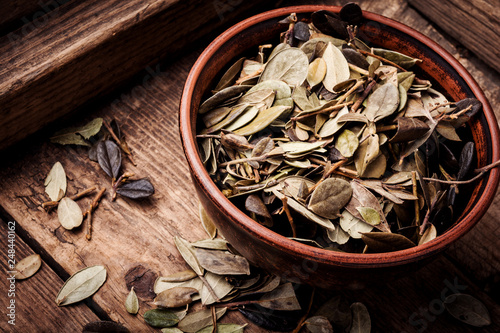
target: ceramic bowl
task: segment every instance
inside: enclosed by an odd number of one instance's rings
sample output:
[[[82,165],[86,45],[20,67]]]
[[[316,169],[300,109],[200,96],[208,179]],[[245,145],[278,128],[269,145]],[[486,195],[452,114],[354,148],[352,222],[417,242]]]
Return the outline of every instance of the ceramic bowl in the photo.
[[[496,168],[476,183],[464,210],[458,220],[444,234],[425,244],[405,250],[380,254],[362,254],[335,252],[309,246],[290,240],[255,222],[228,200],[211,180],[201,161],[195,137],[198,107],[215,85],[225,69],[248,50],[257,50],[257,46],[277,37],[288,26],[277,23],[294,11],[300,18],[309,18],[312,12],[323,9],[338,13],[341,7],[319,6],[310,5],[277,9],[254,16],[235,25],[216,38],[202,53],[192,68],[186,81],[180,105],[180,131],[183,147],[198,196],[203,206],[220,231],[236,250],[253,263],[271,272],[293,280],[324,288],[359,288],[371,282],[382,282],[413,270],[431,259],[465,234],[481,219],[494,197],[499,181],[499,172]],[[420,73],[431,79],[435,87],[457,101],[467,97],[474,97],[483,103],[483,113],[470,121],[472,136],[476,146],[477,167],[484,166],[500,158],[499,128],[492,109],[478,85],[468,72],[455,58],[436,43],[420,33],[394,20],[369,12],[364,12],[364,22],[360,27],[360,36],[371,45],[398,51],[424,61],[418,65]]]

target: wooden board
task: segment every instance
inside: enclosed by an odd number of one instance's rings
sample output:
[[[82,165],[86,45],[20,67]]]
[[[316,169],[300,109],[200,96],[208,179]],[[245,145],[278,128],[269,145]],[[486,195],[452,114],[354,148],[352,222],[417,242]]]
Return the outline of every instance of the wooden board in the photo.
[[[0,265],[2,272],[0,283],[2,294],[0,298],[0,305],[3,317],[0,323],[0,332],[81,332],[83,326],[87,323],[100,320],[83,302],[70,307],[57,307],[55,300],[57,293],[64,282],[44,261],[38,272],[30,278],[25,280],[17,280],[13,285],[8,278],[11,264],[7,261],[7,249],[9,244],[15,245],[14,259],[18,261],[36,252],[27,245],[16,232],[16,225],[8,221],[0,220],[0,244],[3,255]],[[6,307],[11,306],[11,300],[15,300],[12,310],[15,316],[7,318],[7,314],[12,311]],[[10,237],[8,233],[11,229]],[[12,239],[12,243],[7,240]],[[12,319],[16,320],[9,323]]]
[[[34,132],[63,115],[73,110],[94,97],[107,93],[159,57],[169,57],[204,35],[243,13],[248,16],[252,7],[263,1],[243,2],[231,5],[224,1],[209,2],[201,1],[159,0],[134,0],[130,1],[111,0],[107,1],[85,1],[74,5],[61,7],[57,15],[49,16],[47,23],[24,33],[24,27],[0,39],[0,52],[3,64],[0,68],[0,121],[0,149],[4,148]],[[149,68],[150,76],[156,75],[155,69]]]
[[[11,0],[9,1],[4,1],[0,2],[0,33],[6,30],[9,26],[15,25],[16,26],[27,24],[25,23],[35,20],[39,20],[41,16],[59,7],[59,3],[54,1],[55,6],[46,6],[43,1],[41,6],[39,0]]]
[[[68,195],[93,185],[110,187],[109,180],[99,166],[87,158],[87,148],[65,147],[49,143],[46,136],[41,137],[41,142],[26,143],[11,151],[9,157],[0,160],[0,201],[2,211],[18,222],[20,232],[26,237],[35,239],[58,265],[57,274],[67,276],[86,266],[105,263],[109,274],[107,282],[93,298],[96,304],[108,314],[111,319],[122,322],[131,330],[144,332],[149,330],[140,315],[135,317],[127,314],[122,304],[128,292],[123,276],[129,269],[141,265],[155,273],[164,275],[186,268],[171,239],[177,234],[192,241],[206,237],[199,223],[197,202],[179,141],[177,126],[177,108],[183,83],[200,50],[166,66],[162,73],[151,78],[139,78],[136,85],[117,94],[107,103],[99,107],[87,110],[59,125],[79,125],[98,116],[119,119],[137,163],[137,168],[125,161],[124,170],[135,172],[140,177],[149,177],[157,189],[151,200],[139,202],[119,198],[116,202],[109,201],[109,196],[104,199],[95,214],[93,239],[89,242],[84,239],[84,230],[66,231],[60,226],[54,213],[46,214],[39,205],[48,199],[44,193],[43,182],[52,165],[59,160],[68,174]],[[451,281],[456,277],[467,286],[466,291],[485,302],[494,318],[494,324],[483,331],[488,332],[498,331],[498,303],[481,291],[487,280],[498,275],[499,253],[496,238],[490,236],[496,229],[500,204],[497,197],[486,218],[474,229],[475,237],[467,236],[458,243],[455,249],[422,270],[383,288],[371,288],[361,291],[343,293],[352,302],[362,300],[370,310],[375,332],[402,331],[413,332],[419,330],[408,321],[412,313],[428,308],[431,301],[439,297],[446,280]],[[398,19],[430,36],[454,54],[457,50],[402,0],[388,2],[362,1],[362,7]],[[462,61],[490,95],[492,104],[499,102],[500,95],[495,94],[500,78],[490,74],[473,57]],[[468,332],[473,330],[453,320],[445,312],[431,320],[427,332]],[[243,323],[247,321],[239,314],[233,311],[223,321]],[[140,314],[151,308],[149,301],[142,297]],[[251,324],[245,332],[265,332]],[[77,202],[84,208],[91,198],[84,198]]]
[[[409,4],[427,17],[460,43],[473,52],[488,65],[500,72],[500,51],[498,47],[495,47],[500,39],[500,9],[497,1],[471,0],[473,1],[455,0],[409,0]]]

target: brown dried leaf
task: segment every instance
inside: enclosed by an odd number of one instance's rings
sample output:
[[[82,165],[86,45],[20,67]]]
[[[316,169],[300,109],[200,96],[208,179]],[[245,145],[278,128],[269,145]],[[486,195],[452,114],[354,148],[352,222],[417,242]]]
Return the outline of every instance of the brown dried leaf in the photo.
[[[416,246],[413,242],[406,237],[398,234],[385,232],[370,232],[362,234],[362,238],[370,250],[371,251],[377,253],[381,253],[397,251],[406,249]]]
[[[175,288],[168,289],[158,294],[154,300],[154,304],[160,307],[171,308],[183,306],[188,304],[192,302],[192,295],[198,293],[198,289],[187,287],[173,287]]]
[[[26,279],[34,275],[40,268],[42,263],[40,255],[36,254],[31,254],[33,255],[28,256],[17,262],[14,268],[15,274],[14,276],[16,280]]]
[[[250,274],[250,269],[248,261],[244,257],[232,254],[228,252],[217,250],[210,250],[199,248],[195,248],[195,254],[200,266],[213,273],[223,275],[233,275]]]
[[[353,193],[349,182],[339,178],[328,178],[321,183],[312,193],[308,208],[315,213],[323,217],[332,219],[337,217],[341,208],[343,208],[349,201]]]

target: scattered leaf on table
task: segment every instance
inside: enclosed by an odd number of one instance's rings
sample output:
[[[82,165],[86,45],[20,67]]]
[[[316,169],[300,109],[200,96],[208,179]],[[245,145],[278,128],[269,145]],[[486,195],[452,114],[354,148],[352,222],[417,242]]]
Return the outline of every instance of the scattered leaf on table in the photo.
[[[177,315],[173,312],[166,309],[159,308],[153,309],[148,311],[144,313],[144,319],[147,324],[153,327],[160,328],[170,327],[176,325],[179,321]]]
[[[195,250],[195,254],[199,264],[208,271],[221,275],[233,275],[250,274],[249,262],[244,257],[230,253],[225,251],[196,248]]]
[[[116,192],[121,195],[133,199],[139,199],[148,197],[154,194],[155,190],[153,186],[149,180],[145,178],[142,179],[130,181],[124,184],[117,188]]]
[[[299,310],[301,309],[300,305],[296,297],[294,289],[291,283],[285,283],[272,291],[263,295],[258,302],[259,305],[266,308],[276,310],[287,310],[285,311]]]
[[[57,212],[58,214],[58,218],[61,224],[65,229],[70,230],[74,228],[78,227],[82,224],[83,218],[83,214],[81,209],[77,203],[68,197],[63,197],[59,203]]]
[[[362,234],[362,238],[370,250],[376,253],[380,253],[397,251],[406,249],[416,246],[413,242],[406,237],[402,235],[394,233],[378,232],[370,232]]]
[[[86,324],[82,329],[82,333],[130,333],[130,332],[127,328],[120,324],[116,322],[110,321],[94,321],[96,322],[91,322]]]
[[[313,192],[308,207],[310,210],[319,215],[326,218],[336,218],[339,213],[339,210],[348,203],[352,195],[352,189],[350,184],[348,181],[338,178],[328,178],[321,183]]]
[[[194,294],[199,293],[197,289],[189,287],[173,287],[175,288],[168,289],[158,294],[154,300],[154,304],[160,307],[171,308],[180,307],[191,303],[193,300],[191,296]]]
[[[216,296],[220,299],[224,298],[226,296],[233,290],[234,286],[227,281],[225,276],[214,274],[208,271],[205,275],[206,280],[211,287]],[[217,300],[213,296],[205,284],[202,287],[200,294],[202,303],[204,305],[214,304]]]
[[[214,239],[217,233],[217,229],[213,222],[206,212],[200,202],[199,204],[199,212],[200,220],[205,231],[206,231],[210,238]]]
[[[351,305],[352,317],[353,318],[350,333],[371,333],[371,319],[368,311],[365,305],[359,302],[356,302]]]
[[[301,49],[295,48],[287,48],[278,53],[268,61],[259,79],[259,83],[268,80],[281,80],[291,86],[300,86],[305,80],[307,76],[309,63],[307,56]]]
[[[333,327],[336,332],[346,332],[350,326],[352,321],[352,314],[348,301],[342,296],[338,295],[331,298],[326,302],[316,311],[315,316],[320,316],[325,317],[329,320]]]
[[[469,325],[477,327],[483,327],[491,324],[491,320],[489,312],[485,305],[477,299],[467,294],[454,294],[448,296],[444,301],[444,305],[447,311],[455,318]]]
[[[190,313],[179,322],[178,328],[184,332],[189,333],[194,333],[212,324],[212,313],[211,309],[206,309],[199,311]],[[223,308],[216,308],[216,318],[218,319],[224,315],[228,308]]]
[[[125,307],[127,311],[131,314],[137,314],[139,310],[139,303],[138,298],[135,292],[133,287],[132,287],[125,301]]]
[[[216,250],[228,250],[227,241],[223,239],[218,238],[216,239],[207,239],[194,242],[191,245],[197,248],[209,249]]]
[[[73,127],[64,129],[56,132],[50,139],[51,142],[65,145],[70,144],[89,146],[91,145],[83,139],[88,139],[93,136],[97,134],[100,130],[102,126],[103,118],[96,118],[85,125],[80,127]]]
[[[332,333],[334,332],[332,326],[330,322],[326,317],[319,316],[315,316],[307,319],[306,318],[305,324],[306,328],[312,333]]]
[[[194,253],[194,249],[192,245],[187,241],[180,237],[174,237],[174,241],[178,250],[186,262],[193,270],[197,275],[202,276],[204,272],[204,270],[200,265]]]
[[[120,148],[111,140],[108,140],[99,142],[97,149],[97,153],[98,163],[108,176],[112,177],[113,179],[117,179],[121,166],[122,161]]]
[[[184,282],[192,279],[198,276],[193,270],[189,269],[183,271],[171,274],[166,276],[160,277],[161,280],[165,282]]]
[[[31,255],[26,257],[16,263],[14,270],[16,272],[14,276],[17,280],[27,279],[36,273],[40,268],[42,263],[40,255],[36,254]]]
[[[63,306],[78,302],[93,295],[104,283],[107,276],[105,266],[97,265],[82,269],[71,276],[64,284],[58,294],[55,301],[58,306]]]
[[[242,325],[236,324],[232,324],[225,323],[221,324],[217,324],[217,328],[215,332],[218,333],[244,333],[244,328],[248,325],[246,324]],[[214,328],[212,325],[210,325],[196,332],[199,333],[212,333],[212,332]]]
[[[48,195],[52,201],[58,201],[65,195],[67,186],[66,175],[63,167],[60,162],[56,162],[53,166],[46,178],[44,183],[45,187],[45,191]]]

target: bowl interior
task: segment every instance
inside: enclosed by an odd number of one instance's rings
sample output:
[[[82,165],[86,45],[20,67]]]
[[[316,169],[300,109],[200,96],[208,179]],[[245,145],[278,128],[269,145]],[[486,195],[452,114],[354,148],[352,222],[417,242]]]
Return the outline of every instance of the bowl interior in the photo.
[[[384,254],[363,254],[331,252],[296,243],[260,225],[248,217],[222,195],[205,170],[200,159],[195,137],[196,133],[197,111],[200,104],[209,94],[211,88],[215,85],[225,69],[249,50],[256,51],[257,46],[269,41],[277,42],[279,34],[288,27],[277,22],[292,12],[297,13],[298,19],[308,19],[313,11],[323,9],[338,12],[341,7],[315,6],[301,6],[284,8],[257,15],[234,26],[218,37],[202,54],[192,69],[186,82],[180,106],[180,123],[183,146],[194,180],[200,183],[216,205],[249,232],[257,233],[269,242],[277,244],[286,249],[301,252],[305,257],[313,255],[320,260],[355,260],[361,263],[377,263],[390,266],[399,260],[420,260],[422,252],[428,255],[441,250],[471,229],[486,211],[495,194],[499,179],[498,170],[493,170],[474,185],[463,211],[455,224],[444,234],[430,242],[415,248]],[[364,12],[365,22],[360,26],[359,37],[369,45],[387,48],[424,60],[418,66],[419,75],[430,79],[435,87],[453,100],[457,101],[468,97],[475,97],[483,103],[483,113],[471,120],[472,137],[476,146],[477,167],[484,166],[498,159],[500,155],[498,125],[490,105],[475,81],[457,60],[437,44],[414,30],[400,23],[376,14]]]

